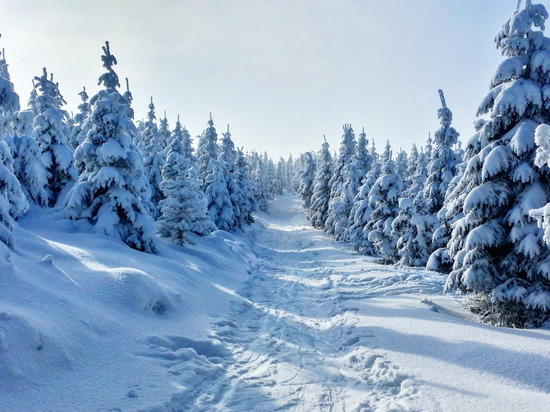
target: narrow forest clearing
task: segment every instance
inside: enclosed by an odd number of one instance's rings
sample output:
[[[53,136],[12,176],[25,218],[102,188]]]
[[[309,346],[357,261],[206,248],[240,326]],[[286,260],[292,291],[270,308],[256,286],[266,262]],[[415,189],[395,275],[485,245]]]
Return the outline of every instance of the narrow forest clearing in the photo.
[[[183,248],[162,243],[158,255],[140,253],[97,233],[82,237],[72,222],[62,221],[52,230],[50,212],[35,210],[21,223],[17,233],[21,252],[13,255],[15,273],[0,276],[2,284],[0,306],[0,395],[3,411],[40,410],[43,404],[53,411],[390,411],[509,410],[538,411],[550,401],[550,331],[496,328],[466,320],[456,295],[443,295],[445,276],[424,270],[378,265],[375,259],[361,255],[308,225],[296,195],[284,195],[273,200],[269,213],[258,213],[258,220],[244,233],[217,232]]]
[[[177,396],[165,406],[170,410],[216,410],[243,411],[297,410],[302,411],[397,410],[536,410],[550,400],[550,386],[544,377],[550,372],[550,333],[546,330],[516,331],[477,324],[459,317],[469,315],[461,311],[457,296],[443,295],[445,276],[417,269],[401,269],[378,265],[374,259],[357,254],[307,224],[298,200],[288,195],[274,200],[269,214],[260,214],[259,223],[250,233],[255,237],[255,252],[258,258],[246,287],[238,291],[230,318],[214,326],[212,336],[221,341],[231,355],[225,373],[186,400]]]

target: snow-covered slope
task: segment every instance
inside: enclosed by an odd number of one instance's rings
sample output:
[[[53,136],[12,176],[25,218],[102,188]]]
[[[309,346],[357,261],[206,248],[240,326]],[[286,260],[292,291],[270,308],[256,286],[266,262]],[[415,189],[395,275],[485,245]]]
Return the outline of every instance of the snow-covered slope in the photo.
[[[284,195],[273,202],[270,214],[258,214],[258,221],[244,234],[217,232],[211,237],[194,239],[196,244],[182,248],[161,243],[158,256],[137,252],[109,238],[89,233],[85,224],[54,219],[53,213],[35,208],[16,229],[17,254],[12,256],[13,270],[0,275],[0,409],[10,411],[120,411],[147,410],[151,411],[390,410],[446,411],[451,410],[539,410],[550,402],[550,331],[495,328],[468,321],[456,295],[442,295],[444,276],[435,273],[377,265],[374,260],[357,254],[308,225],[296,198]]]

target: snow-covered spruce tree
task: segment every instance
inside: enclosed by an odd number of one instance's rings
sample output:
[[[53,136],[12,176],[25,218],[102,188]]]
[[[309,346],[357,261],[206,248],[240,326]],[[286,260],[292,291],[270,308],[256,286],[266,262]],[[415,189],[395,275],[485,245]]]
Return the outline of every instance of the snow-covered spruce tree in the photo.
[[[199,177],[201,181],[201,189],[204,193],[207,187],[206,178],[212,169],[209,165],[212,160],[217,160],[218,154],[218,145],[217,141],[218,139],[217,134],[211,114],[207,126],[199,138],[197,150],[198,168]]]
[[[231,199],[234,209],[238,209],[242,223],[249,225],[253,223],[254,221],[253,213],[255,209],[255,205],[253,193],[253,182],[250,175],[250,167],[243,153],[242,148],[237,150],[237,155],[234,172],[236,185],[240,189],[235,196]]]
[[[47,186],[47,173],[40,159],[41,152],[36,142],[32,137],[32,127],[34,115],[31,110],[15,112],[11,118],[13,136],[5,140],[7,142],[13,155],[13,167],[14,173],[21,184],[23,190],[28,199],[41,206],[45,206],[48,202],[48,197],[45,189]]]
[[[432,233],[438,224],[437,218],[428,212],[428,208],[426,200],[421,190],[414,198],[403,198],[399,200],[399,213],[392,223],[392,230],[393,234],[397,239],[397,248],[400,259],[397,263],[403,266],[413,266],[418,267],[425,266],[428,260],[429,256],[428,252],[432,237]]]
[[[266,166],[266,179],[268,191],[269,199],[272,199],[277,193],[276,173],[276,169],[275,164],[272,159],[268,157],[267,152],[264,152],[264,163]]]
[[[169,129],[169,127],[168,120],[166,116],[166,112],[165,110],[164,115],[164,116],[160,121],[158,132],[159,146],[164,150],[167,148],[171,141],[171,133]]]
[[[385,263],[393,263],[398,259],[397,248],[397,240],[392,232],[392,223],[399,211],[399,197],[403,190],[403,184],[400,176],[397,174],[396,165],[392,157],[391,147],[389,141],[387,141],[385,150],[381,159],[381,166],[380,175],[369,192],[368,199],[368,205],[372,210],[369,221],[366,228],[369,232],[368,239],[375,247],[378,253]]]
[[[72,140],[71,142],[74,148],[75,148],[85,139],[87,131],[82,129],[85,122],[90,113],[90,109],[88,101],[89,97],[84,86],[82,91],[78,93],[82,101],[78,106],[79,111],[74,117],[74,125],[72,131]]]
[[[429,252],[433,252],[429,260],[428,269],[448,273],[452,265],[446,246],[450,238],[451,230],[451,223],[446,217],[446,211],[442,212],[448,187],[457,174],[457,168],[462,160],[452,147],[457,146],[459,133],[451,126],[452,118],[452,113],[447,107],[443,91],[438,90],[442,105],[437,114],[441,125],[434,135],[433,146],[424,193],[428,206],[428,212],[438,217],[439,223],[432,236],[432,241],[428,243]]]
[[[285,186],[285,190],[290,193],[294,192],[293,180],[294,178],[295,170],[295,166],[293,158],[291,154],[290,154],[288,159],[286,163],[287,163],[286,173]]]
[[[169,238],[172,242],[182,245],[187,241],[187,233],[193,233],[204,236],[214,230],[214,226],[208,216],[206,199],[200,188],[200,184],[197,173],[196,166],[192,153],[189,148],[190,144],[189,134],[184,132],[178,117],[175,128],[172,133],[171,142],[167,149],[167,158],[162,170],[162,180],[160,187],[165,198],[159,202],[160,216],[157,222],[158,231],[161,236]]]
[[[0,186],[1,195],[6,203],[0,207],[0,209],[5,208],[5,210],[12,218],[17,219],[23,216],[26,212],[28,208],[28,204],[21,188],[20,183],[16,177],[10,175],[14,174],[14,160],[8,144],[11,144],[14,131],[14,119],[17,118],[19,107],[19,97],[14,89],[13,83],[11,82],[4,51],[3,49],[0,58],[0,164],[4,169],[2,175]],[[6,224],[6,228],[9,226],[8,219],[3,219]]]
[[[547,124],[540,124],[535,130],[535,141],[537,148],[535,162],[536,166],[540,168],[550,167],[550,126]],[[529,211],[530,216],[536,219],[539,227],[545,230],[543,239],[548,246],[550,246],[550,203],[547,203],[545,206],[537,209],[533,209]]]
[[[0,267],[9,260],[9,249],[13,247],[14,238],[12,232],[15,225],[15,219],[22,216],[28,210],[28,204],[19,182],[15,176],[11,166],[12,160],[9,148],[4,141],[0,138]]]
[[[237,183],[235,173],[235,164],[237,155],[234,144],[232,140],[228,125],[226,133],[222,133],[221,145],[219,151],[218,159],[223,170],[227,190],[232,204],[234,221],[231,224],[231,228],[237,227],[241,228],[244,222],[241,213],[239,202],[239,199],[242,197],[240,193],[241,189]]]
[[[351,125],[343,125],[344,133],[341,144],[338,159],[337,159],[333,175],[330,182],[331,192],[329,204],[328,215],[325,226],[328,233],[334,235],[337,240],[342,240],[345,236],[345,232],[349,225],[348,219],[352,207],[353,195],[348,191],[349,183],[351,176],[351,164],[353,156],[355,152],[355,136]]]
[[[206,186],[205,193],[209,217],[210,219],[218,229],[227,231],[232,229],[232,224],[234,219],[233,212],[233,207],[230,198],[224,174],[224,170],[219,159],[211,159],[208,165],[208,173],[205,182]]]
[[[124,93],[123,92],[123,97],[128,101],[129,109],[129,118],[133,120],[135,115],[133,108],[132,109],[133,96],[130,90],[129,86],[129,82],[128,78],[125,78],[126,85],[126,89]]]
[[[405,183],[407,188],[404,192],[402,198],[413,198],[418,192],[418,185],[415,186],[413,183],[413,177],[417,172],[419,165],[420,154],[416,145],[413,143],[410,154],[408,158],[407,171],[407,178]],[[420,183],[423,191],[425,179]]]
[[[409,164],[408,160],[408,156],[406,152],[400,148],[399,152],[397,153],[396,160],[396,172],[400,177],[403,183],[404,190],[408,189],[408,182],[410,178],[408,171]]]
[[[424,191],[424,195],[428,204],[429,212],[435,214],[441,209],[449,183],[456,174],[456,167],[461,161],[454,151],[452,147],[456,144],[459,134],[451,125],[452,119],[452,113],[446,105],[443,91],[439,89],[439,93],[442,105],[437,114],[440,121],[441,127],[435,132],[430,162],[428,166],[428,176]]]
[[[276,177],[277,183],[277,192],[278,196],[283,194],[285,190],[286,172],[286,160],[282,157],[280,157],[278,162],[277,163]]]
[[[311,224],[317,228],[324,228],[327,217],[328,205],[330,198],[330,187],[329,183],[332,176],[333,164],[332,156],[330,152],[330,146],[325,138],[324,142],[318,155],[318,162],[315,177],[313,184],[313,190],[309,215]]]
[[[142,144],[143,161],[146,174],[148,177],[148,181],[150,192],[150,196],[151,208],[150,213],[155,220],[159,215],[159,203],[164,197],[160,188],[160,184],[162,180],[162,169],[165,159],[165,154],[159,142],[159,131],[156,123],[155,108],[152,97],[149,106],[149,110],[145,124],[144,130],[141,136]]]
[[[266,211],[268,208],[269,197],[267,181],[266,166],[264,163],[263,158],[256,152],[252,152],[249,162],[251,166],[251,175],[253,182],[253,196],[256,207],[261,211]]]
[[[118,92],[119,82],[118,77],[112,67],[117,64],[116,58],[111,54],[108,41],[103,49],[102,62],[106,72],[99,77],[99,84],[105,87],[90,99],[91,112],[88,121],[90,125],[88,133],[85,139],[75,152],[75,157],[80,159],[85,167],[77,182],[68,194],[65,205],[65,214],[72,219],[88,219],[96,231],[119,239],[133,248],[145,252],[155,252],[155,225],[147,209],[143,204],[143,194],[147,185],[139,152],[132,142],[132,137],[138,132],[129,116],[128,101]]]
[[[42,76],[34,78],[37,95],[35,103],[38,115],[34,118],[32,134],[41,151],[41,161],[47,172],[47,181],[46,191],[48,195],[48,202],[50,206],[54,206],[64,186],[76,178],[77,172],[73,162],[73,151],[69,142],[70,132],[65,122],[67,114],[61,107],[65,102],[59,91],[58,85],[49,77],[44,67]]]
[[[316,168],[314,158],[310,152],[303,153],[302,169],[299,173],[299,177],[300,183],[298,191],[298,194],[302,201],[302,204],[305,210],[309,219],[309,210],[311,206],[311,202],[313,193],[313,186],[315,175]]]
[[[429,248],[434,230],[437,226],[438,222],[435,216],[429,213],[426,200],[424,196],[423,190],[427,175],[427,168],[428,160],[424,152],[419,153],[414,144],[409,159],[408,173],[410,174],[408,189],[403,192],[403,196],[399,202],[399,212],[392,224],[392,229],[394,236],[398,239],[397,244],[398,254],[400,258],[398,264],[405,266],[425,266],[429,257]]]
[[[478,115],[489,113],[490,118],[468,143],[466,150],[469,160],[460,183],[465,193],[463,210],[464,216],[454,224],[448,248],[454,264],[446,284],[446,290],[456,289],[473,293],[470,303],[471,309],[480,313],[483,319],[494,324],[519,326],[538,325],[547,318],[550,308],[550,249],[544,246],[543,231],[529,215],[529,210],[543,207],[548,201],[550,171],[546,166],[536,171],[534,166],[535,154],[534,133],[538,124],[549,122],[550,94],[550,41],[542,33],[548,14],[544,6],[526,1],[522,8],[520,3],[516,10],[495,37],[496,44],[507,58],[498,67],[491,82],[491,90],[478,109]]]
[[[377,251],[368,239],[369,231],[367,227],[372,211],[368,201],[369,193],[374,184],[380,175],[381,165],[373,142],[369,154],[373,160],[369,171],[366,175],[363,183],[353,201],[353,205],[350,214],[349,228],[346,231],[346,238],[351,244],[351,245],[362,253],[368,255],[376,255]]]
[[[10,80],[3,51],[0,61],[0,120],[2,124],[2,128],[0,138],[0,267],[8,262],[9,258],[9,248],[13,248],[13,229],[15,224],[15,220],[23,215],[28,210],[28,203],[21,189],[21,185],[13,172],[13,159],[8,146],[4,140],[10,120],[15,112],[19,109],[19,97],[15,92],[12,84]]]
[[[350,196],[353,199],[358,192],[360,187],[364,182],[366,175],[371,168],[373,159],[368,152],[367,146],[368,142],[363,127],[363,129],[358,138],[355,151],[352,157],[350,168],[350,177],[346,185]]]

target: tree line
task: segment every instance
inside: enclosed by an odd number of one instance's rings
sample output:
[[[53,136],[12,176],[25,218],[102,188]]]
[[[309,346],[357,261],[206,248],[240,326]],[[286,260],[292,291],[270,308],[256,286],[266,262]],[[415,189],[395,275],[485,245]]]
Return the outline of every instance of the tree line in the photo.
[[[199,136],[196,152],[189,132],[178,119],[171,131],[165,113],[158,123],[152,98],[146,121],[134,121],[133,98],[126,78],[126,90],[121,94],[119,77],[114,69],[118,62],[106,41],[101,59],[105,71],[99,77],[100,90],[90,98],[85,88],[79,93],[81,100],[77,115],[69,115],[63,107],[66,103],[52,75],[44,68],[41,75],[35,77],[27,109],[21,110],[19,98],[11,82],[4,51],[0,57],[0,264],[8,263],[11,249],[15,247],[13,233],[16,221],[24,216],[31,205],[58,209],[60,218],[89,221],[92,230],[118,239],[137,250],[153,253],[157,250],[156,235],[161,236],[177,244],[184,245],[192,234],[207,235],[215,230],[238,230],[254,222],[253,213],[257,210],[266,210],[270,199],[291,185],[294,168],[292,157],[275,163],[268,155],[235,147],[229,129],[219,138],[211,115],[204,132]]]
[[[378,256],[382,263],[421,267],[447,273],[446,291],[456,290],[469,294],[468,306],[484,320],[494,324],[512,326],[539,326],[550,315],[550,135],[550,77],[550,41],[543,33],[548,15],[544,5],[519,1],[517,9],[498,32],[494,40],[504,57],[491,79],[489,92],[478,108],[477,116],[489,116],[474,122],[476,133],[466,141],[463,149],[457,144],[458,132],[451,126],[452,114],[440,89],[441,106],[437,112],[440,127],[420,150],[415,144],[408,155],[401,149],[395,156],[388,141],[381,155],[368,145],[364,131],[356,137],[351,125],[346,124],[338,154],[333,158],[325,141],[318,153],[306,153],[300,157],[299,194],[312,225],[323,229],[339,240],[347,241],[364,254]]]

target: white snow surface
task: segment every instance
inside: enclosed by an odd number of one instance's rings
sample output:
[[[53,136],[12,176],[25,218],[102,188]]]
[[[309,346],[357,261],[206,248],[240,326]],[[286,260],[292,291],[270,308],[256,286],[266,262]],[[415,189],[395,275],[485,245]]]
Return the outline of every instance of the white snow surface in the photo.
[[[193,244],[181,248],[159,241],[159,255],[140,253],[111,238],[91,232],[86,223],[58,220],[52,210],[33,208],[15,231],[16,251],[11,257],[12,267],[0,271],[0,411],[457,411],[538,411],[550,403],[550,331],[497,328],[476,323],[462,308],[460,295],[443,294],[444,275],[418,269],[383,266],[331,239],[323,232],[309,227],[298,199],[286,194],[272,202],[270,213],[259,213],[255,224],[243,233],[215,232],[212,236],[192,239]]]

